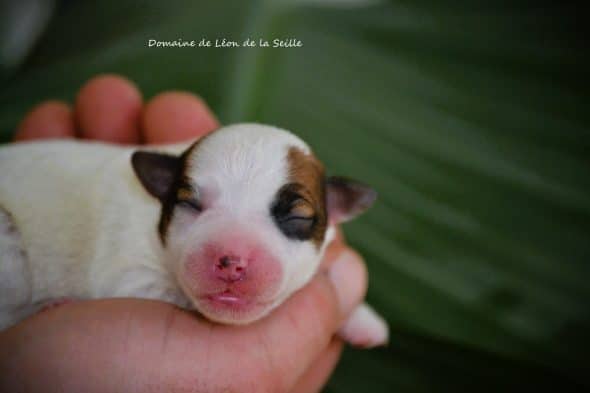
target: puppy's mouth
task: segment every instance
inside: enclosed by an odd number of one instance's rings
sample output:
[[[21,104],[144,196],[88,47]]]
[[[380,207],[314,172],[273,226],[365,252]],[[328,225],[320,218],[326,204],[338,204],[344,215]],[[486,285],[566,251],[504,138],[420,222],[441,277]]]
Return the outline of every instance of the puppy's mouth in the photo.
[[[223,305],[231,307],[246,307],[252,303],[252,299],[235,293],[228,289],[218,293],[202,296],[208,301],[214,303],[218,303],[219,305]]]
[[[228,324],[246,324],[257,320],[268,314],[272,308],[273,301],[263,300],[256,296],[251,296],[234,292],[230,288],[222,291],[198,296],[196,300],[196,307],[204,316],[213,321]]]

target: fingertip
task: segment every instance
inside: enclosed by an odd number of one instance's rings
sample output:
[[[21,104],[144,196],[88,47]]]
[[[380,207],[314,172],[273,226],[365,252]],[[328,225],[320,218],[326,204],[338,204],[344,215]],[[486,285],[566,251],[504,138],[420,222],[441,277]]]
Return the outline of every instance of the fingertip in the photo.
[[[64,138],[70,138],[75,136],[75,129],[72,109],[66,103],[55,100],[51,100],[42,103],[36,106],[27,113],[24,118],[18,126],[14,138],[17,141],[21,141],[39,139]]]
[[[75,108],[75,117],[80,130],[80,134],[85,138],[102,140],[107,142],[132,144],[140,142],[140,118],[142,106],[142,97],[140,91],[133,82],[121,76],[109,74],[103,74],[90,79],[80,90],[76,99]]]
[[[219,127],[219,123],[210,109],[202,99],[191,93],[179,91],[172,91],[159,94],[150,100],[146,106],[142,118],[142,124],[144,139],[149,143],[176,143],[201,137],[213,131]]]

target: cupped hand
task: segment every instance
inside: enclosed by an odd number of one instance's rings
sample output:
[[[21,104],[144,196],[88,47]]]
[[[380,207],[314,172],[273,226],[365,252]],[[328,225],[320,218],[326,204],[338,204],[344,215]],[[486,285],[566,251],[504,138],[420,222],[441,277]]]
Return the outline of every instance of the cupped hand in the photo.
[[[344,319],[362,299],[366,290],[366,270],[361,258],[344,244],[339,235],[328,249],[319,273],[309,283],[267,317],[247,326],[227,326],[211,323],[190,312],[162,302],[134,299],[111,299],[76,302],[39,313],[0,334],[0,391],[54,392],[134,392],[157,391],[176,392],[317,392],[324,385],[339,359],[343,343],[334,335]],[[166,92],[155,97],[144,105],[139,91],[131,82],[119,76],[104,75],[93,78],[81,88],[73,108],[63,102],[49,101],[36,106],[19,125],[15,137],[17,141],[45,138],[85,138],[120,143],[168,143],[201,137],[220,125],[201,98],[185,92]]]

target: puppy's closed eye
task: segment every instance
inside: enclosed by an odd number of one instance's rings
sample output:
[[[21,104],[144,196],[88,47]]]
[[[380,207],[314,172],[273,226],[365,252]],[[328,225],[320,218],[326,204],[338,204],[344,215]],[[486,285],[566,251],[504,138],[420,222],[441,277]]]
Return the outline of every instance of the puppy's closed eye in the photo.
[[[291,206],[289,212],[283,217],[279,220],[294,220],[298,219],[303,220],[309,220],[314,218],[315,214],[314,209],[310,206],[308,202],[307,202],[302,199],[297,199],[299,200],[294,201]]]
[[[288,202],[283,199],[283,203],[277,203],[273,209],[273,215],[280,230],[288,237],[303,240],[309,239],[312,233],[317,220],[315,211],[311,205],[303,198],[293,195]]]
[[[177,202],[179,206],[190,209],[197,212],[202,212],[203,208],[201,204],[198,200],[196,196],[194,191],[184,188],[180,188],[177,193]]]
[[[296,239],[305,240],[309,239],[313,228],[315,223],[315,218],[291,217],[286,220],[279,223],[279,226],[283,232],[287,237],[296,238]]]
[[[201,205],[197,200],[193,199],[189,199],[185,200],[179,200],[178,202],[179,206],[198,212],[200,212],[203,210]]]

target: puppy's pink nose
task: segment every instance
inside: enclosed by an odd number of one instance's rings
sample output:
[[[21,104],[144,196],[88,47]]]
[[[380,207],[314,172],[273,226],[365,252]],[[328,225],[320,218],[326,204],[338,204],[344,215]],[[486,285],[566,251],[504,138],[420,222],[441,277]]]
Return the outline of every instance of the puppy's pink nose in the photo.
[[[215,266],[215,271],[217,278],[221,280],[229,283],[242,280],[245,277],[248,264],[246,260],[238,256],[228,255],[224,255],[220,257]]]

